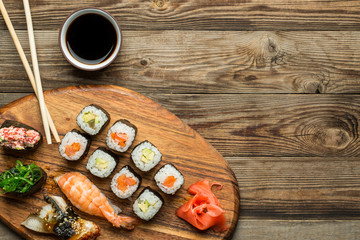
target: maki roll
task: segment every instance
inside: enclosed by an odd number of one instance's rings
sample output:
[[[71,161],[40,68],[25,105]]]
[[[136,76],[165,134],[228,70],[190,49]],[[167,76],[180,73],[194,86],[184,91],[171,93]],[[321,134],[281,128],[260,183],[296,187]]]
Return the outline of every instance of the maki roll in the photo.
[[[16,162],[16,166],[0,174],[0,187],[2,188],[2,192],[15,196],[21,197],[30,195],[40,190],[45,183],[47,178],[46,172],[41,168],[33,163],[27,165],[23,165],[18,159]]]
[[[133,205],[133,210],[136,215],[140,218],[144,220],[148,221],[154,217],[163,205],[164,201],[161,195],[149,187],[146,187],[139,195]]]
[[[127,120],[123,119],[116,121],[113,125],[109,130],[107,134],[106,141],[106,143],[109,148],[118,152],[125,152],[132,144],[136,136],[137,130],[136,126],[132,124]]]
[[[94,175],[101,178],[105,178],[109,176],[113,171],[117,165],[118,157],[112,152],[103,147],[98,147],[92,154],[89,158],[88,161],[86,168]]]
[[[68,160],[73,161],[83,159],[86,155],[88,153],[91,141],[91,138],[86,134],[82,133],[79,131],[75,129],[73,129],[64,136],[59,147],[59,151],[61,156]]]
[[[37,130],[29,126],[19,122],[10,120],[5,120],[0,129],[0,145],[10,152],[23,152],[33,150],[37,148],[42,141],[42,137],[41,133]]]
[[[123,199],[128,198],[134,194],[137,190],[141,184],[142,179],[141,176],[136,173],[130,166],[126,165],[115,175],[114,176],[111,183],[111,188],[115,195]]]
[[[137,145],[133,150],[131,154],[131,158],[136,166],[138,168],[142,171],[146,172],[152,169],[153,168],[161,161],[162,155],[158,149],[151,143],[149,141],[145,140]]]
[[[171,164],[166,164],[158,170],[154,177],[155,182],[162,191],[167,194],[175,194],[176,191],[182,186],[184,182],[184,178],[180,171],[173,165]]]
[[[78,115],[76,119],[76,121],[79,127],[84,131],[90,135],[96,135],[102,131],[108,124],[110,121],[110,116],[108,112],[98,105],[92,104],[91,105],[84,107]]]

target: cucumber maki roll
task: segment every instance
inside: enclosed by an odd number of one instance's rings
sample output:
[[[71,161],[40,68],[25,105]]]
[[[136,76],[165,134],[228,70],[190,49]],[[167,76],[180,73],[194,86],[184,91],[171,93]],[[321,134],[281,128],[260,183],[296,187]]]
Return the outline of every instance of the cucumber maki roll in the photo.
[[[79,127],[84,131],[90,135],[96,135],[100,133],[108,124],[110,121],[110,116],[108,112],[98,105],[92,104],[91,105],[84,107],[78,115],[76,119],[76,121]]]
[[[103,147],[99,147],[92,153],[88,160],[88,162],[86,168],[94,175],[101,178],[105,178],[109,176],[112,173],[116,166],[118,161],[118,157],[112,152]]]
[[[29,126],[19,122],[10,120],[5,120],[5,121],[0,128],[0,145],[6,150],[13,152],[23,152],[30,151],[35,149],[39,146],[42,141],[42,137],[41,133],[37,130]]]
[[[136,126],[132,124],[127,120],[123,119],[116,121],[113,125],[109,130],[107,134],[106,141],[107,146],[111,149],[118,152],[124,152],[128,150],[128,149],[132,144],[136,136],[137,130]]]
[[[157,147],[148,141],[146,140],[137,145],[132,151],[131,155],[131,159],[132,159],[136,167],[140,169],[142,171],[146,172],[150,170],[156,166],[161,160],[162,159],[162,155],[160,151],[156,148]]]
[[[83,159],[86,155],[88,153],[91,142],[91,140],[90,136],[79,131],[75,129],[73,129],[64,136],[59,147],[59,151],[61,156],[68,160],[73,161]]]
[[[116,174],[114,176],[111,183],[111,188],[115,195],[122,199],[128,198],[132,196],[137,190],[141,184],[142,179],[140,175],[139,175],[128,165],[126,165]]]
[[[166,164],[158,170],[154,177],[154,179],[157,185],[164,193],[169,194],[175,194],[176,191],[182,186],[184,182],[184,178],[180,171],[173,165],[171,164]]]
[[[136,215],[140,218],[144,220],[148,221],[154,217],[158,212],[161,208],[164,203],[164,201],[161,195],[149,187],[146,187],[139,195],[133,205],[133,210]]]

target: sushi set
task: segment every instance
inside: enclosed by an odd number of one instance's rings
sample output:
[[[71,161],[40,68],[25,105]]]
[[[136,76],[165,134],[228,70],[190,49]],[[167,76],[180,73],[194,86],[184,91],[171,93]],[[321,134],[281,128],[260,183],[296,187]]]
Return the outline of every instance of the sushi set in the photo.
[[[58,89],[45,92],[46,101],[61,138],[61,143],[48,145],[43,142],[41,119],[35,96],[30,95],[13,102],[0,109],[0,142],[2,147],[0,151],[0,185],[2,192],[0,196],[0,216],[1,220],[27,239],[132,239],[230,239],[238,221],[240,200],[237,182],[232,171],[223,157],[195,131],[171,113],[153,101],[131,90],[111,85],[87,85]]]

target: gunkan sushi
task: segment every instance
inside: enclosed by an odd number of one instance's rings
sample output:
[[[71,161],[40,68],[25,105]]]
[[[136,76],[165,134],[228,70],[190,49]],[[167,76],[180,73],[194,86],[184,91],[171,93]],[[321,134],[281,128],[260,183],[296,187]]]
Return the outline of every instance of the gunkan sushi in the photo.
[[[136,166],[138,168],[142,171],[146,172],[150,170],[156,166],[161,160],[162,159],[162,155],[155,145],[146,140],[137,145],[132,151],[131,156],[131,158]]]
[[[136,126],[132,124],[127,120],[123,119],[116,121],[113,125],[109,130],[107,134],[106,141],[106,143],[109,148],[118,152],[125,152],[132,144],[136,136],[137,130]]]
[[[83,159],[86,155],[88,153],[91,142],[91,137],[75,129],[73,129],[64,136],[59,147],[59,151],[61,156],[68,160],[73,161]]]
[[[136,215],[140,218],[144,220],[148,221],[154,217],[163,205],[164,201],[161,195],[149,187],[146,187],[139,195],[133,205],[133,210]]]
[[[86,168],[94,175],[101,178],[105,178],[109,176],[112,173],[116,166],[118,161],[118,157],[112,152],[103,147],[99,147],[92,153],[88,160]]]
[[[184,178],[180,171],[173,165],[171,164],[166,164],[158,170],[154,177],[154,179],[157,185],[164,193],[169,194],[175,194],[176,191],[182,186],[184,182]]]
[[[111,188],[115,195],[123,199],[131,197],[137,190],[141,184],[142,179],[140,175],[139,175],[128,165],[126,165],[116,174],[114,176],[111,183]]]
[[[108,112],[98,105],[92,104],[91,105],[84,107],[78,115],[76,119],[76,121],[79,127],[84,131],[90,135],[96,135],[102,131],[108,124],[110,121],[110,116]]]
[[[42,137],[41,133],[37,130],[29,126],[19,122],[10,120],[5,120],[0,129],[0,145],[10,152],[23,152],[33,150],[37,148],[42,141]]]

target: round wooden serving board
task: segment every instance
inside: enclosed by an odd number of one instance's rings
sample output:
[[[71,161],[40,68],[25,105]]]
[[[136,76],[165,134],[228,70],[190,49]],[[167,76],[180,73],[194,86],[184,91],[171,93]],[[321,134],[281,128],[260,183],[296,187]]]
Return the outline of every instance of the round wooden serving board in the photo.
[[[172,163],[184,174],[185,182],[181,189],[174,195],[168,196],[162,193],[165,203],[163,207],[151,221],[139,223],[134,230],[130,231],[113,227],[106,220],[86,214],[75,209],[79,215],[96,223],[101,227],[101,236],[97,239],[229,239],[235,229],[239,212],[239,191],[235,177],[226,160],[205,140],[195,131],[171,113],[150,99],[130,90],[116,86],[104,85],[89,85],[57,89],[45,92],[46,103],[61,137],[74,128],[79,129],[76,123],[76,117],[83,107],[92,103],[100,105],[110,113],[111,117],[110,123],[101,134],[93,138],[88,156],[84,159],[77,162],[70,162],[62,158],[58,151],[58,144],[47,145],[45,140],[35,152],[22,156],[11,156],[0,150],[0,172],[15,166],[16,159],[20,159],[24,164],[35,163],[44,169],[48,174],[48,179],[42,190],[27,198],[17,198],[0,195],[0,217],[2,221],[27,239],[57,239],[48,235],[33,232],[20,225],[28,216],[46,204],[43,198],[44,194],[50,194],[64,196],[54,182],[53,177],[70,171],[78,171],[84,174],[94,182],[108,198],[122,209],[124,214],[132,215],[132,201],[118,199],[110,189],[111,178],[123,166],[129,164],[143,177],[142,187],[133,195],[133,200],[145,186],[150,186],[154,189],[159,190],[153,180],[154,173],[166,163]],[[175,210],[192,197],[186,190],[190,185],[205,178],[213,182],[219,182],[225,186],[220,190],[213,188],[214,193],[218,198],[222,207],[226,212],[226,219],[231,226],[229,230],[223,233],[215,233],[210,229],[206,231],[200,231],[175,215]],[[127,119],[138,127],[138,133],[132,147],[125,154],[119,154],[120,161],[113,173],[106,179],[99,179],[86,170],[86,165],[89,155],[99,146],[105,147],[105,136],[110,126],[117,120],[122,118]],[[29,95],[7,105],[0,110],[1,124],[5,119],[16,120],[43,131],[37,100],[34,95]],[[134,146],[145,139],[155,144],[163,155],[163,160],[150,172],[142,173],[136,168],[130,159],[129,154]]]

